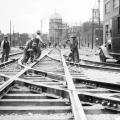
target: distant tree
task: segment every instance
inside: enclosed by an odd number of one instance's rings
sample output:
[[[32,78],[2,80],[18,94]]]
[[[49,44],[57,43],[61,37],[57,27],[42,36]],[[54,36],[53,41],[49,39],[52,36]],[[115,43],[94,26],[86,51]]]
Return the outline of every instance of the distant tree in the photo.
[[[91,23],[90,22],[87,22],[83,23],[82,27],[82,31],[85,32],[89,31],[89,30],[91,27]]]
[[[25,33],[23,33],[19,35],[19,46],[24,46],[27,40],[28,42],[29,39],[29,34]]]

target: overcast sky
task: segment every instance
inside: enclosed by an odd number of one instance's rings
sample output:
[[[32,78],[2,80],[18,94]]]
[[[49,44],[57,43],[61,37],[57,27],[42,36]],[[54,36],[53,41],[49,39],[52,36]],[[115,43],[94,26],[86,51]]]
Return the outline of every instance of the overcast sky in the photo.
[[[55,8],[57,13],[61,14],[63,21],[68,23],[71,24],[79,24],[81,20],[81,22],[88,21],[90,17],[91,19],[92,13],[92,8],[97,6],[97,1],[99,0],[0,0],[0,5],[1,3],[0,10],[0,31],[1,29],[3,33],[8,33],[10,29],[10,20],[11,18],[12,27],[12,29],[14,24],[14,30],[15,32],[26,33],[34,33],[36,30],[41,29],[41,19],[43,24],[42,31],[44,32],[48,32],[49,26],[49,19],[51,15],[55,12]],[[103,4],[102,1],[104,0],[101,0],[101,18],[103,18],[102,13],[102,8]]]

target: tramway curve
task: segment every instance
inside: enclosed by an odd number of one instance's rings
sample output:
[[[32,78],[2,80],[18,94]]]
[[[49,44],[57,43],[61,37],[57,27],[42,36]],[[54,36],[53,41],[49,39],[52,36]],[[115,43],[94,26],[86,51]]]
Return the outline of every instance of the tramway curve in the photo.
[[[12,62],[8,63],[7,62],[4,68],[2,65],[0,74],[1,78],[1,81],[5,81],[0,85],[0,119],[8,120],[9,119],[13,119],[20,120],[24,119],[29,120],[34,118],[35,119],[44,120],[42,119],[48,120],[52,119],[53,120],[86,120],[86,117],[83,110],[78,97],[77,93],[72,90],[68,90],[68,85],[69,83],[66,76],[65,62],[61,62],[58,60],[53,59],[49,56],[51,52],[51,56],[54,52],[58,55],[59,51],[55,49],[50,52],[52,50],[48,50],[44,51],[39,60],[32,63],[26,64],[26,65],[21,63],[21,59],[17,60],[13,60]],[[52,67],[52,68],[47,69],[50,63]],[[42,68],[43,64],[45,66]],[[56,68],[57,72],[54,70]],[[12,71],[13,68],[13,73],[11,73]]]
[[[119,71],[115,70],[112,70],[109,66],[109,69],[97,67],[92,66],[89,64],[82,64],[80,63],[78,64],[66,62],[68,66],[67,66],[71,75],[72,75],[72,80],[75,86],[75,90],[79,96],[79,100],[80,99],[85,113],[87,117],[87,119],[92,120],[101,120],[106,117],[107,120],[110,120],[116,118],[120,118],[119,114],[120,108],[120,85],[119,81],[120,77]]]

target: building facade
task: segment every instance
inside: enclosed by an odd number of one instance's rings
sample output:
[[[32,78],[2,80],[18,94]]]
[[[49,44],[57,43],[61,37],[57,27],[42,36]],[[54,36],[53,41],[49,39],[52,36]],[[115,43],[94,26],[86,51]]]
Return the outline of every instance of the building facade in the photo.
[[[62,19],[61,15],[55,12],[56,13],[52,14],[49,20],[49,37],[52,44],[56,44],[55,43],[59,44],[61,42],[62,38]]]
[[[113,27],[112,29],[113,25],[112,26],[113,22],[113,18],[118,15],[119,15],[119,10],[120,8],[119,7],[120,3],[119,5],[119,0],[104,0],[104,8],[103,13],[104,11],[104,16],[103,31],[103,43],[105,43],[109,40],[110,40],[112,36],[112,35],[113,30],[112,32]]]
[[[85,24],[84,22],[81,28],[80,39],[80,44],[82,47],[86,47],[94,49],[94,48],[98,48],[99,46],[103,44],[103,25],[102,21],[99,27],[99,23],[86,22]]]

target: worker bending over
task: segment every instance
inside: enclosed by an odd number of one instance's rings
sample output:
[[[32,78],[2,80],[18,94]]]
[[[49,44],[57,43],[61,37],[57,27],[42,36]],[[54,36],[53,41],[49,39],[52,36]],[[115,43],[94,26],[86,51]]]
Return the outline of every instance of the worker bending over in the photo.
[[[27,42],[24,50],[24,54],[23,58],[22,63],[27,63],[30,58],[31,63],[32,62],[38,58],[40,57],[41,53],[41,44],[43,44],[43,42],[40,35],[40,31],[37,31],[37,34],[35,38],[28,41]]]

